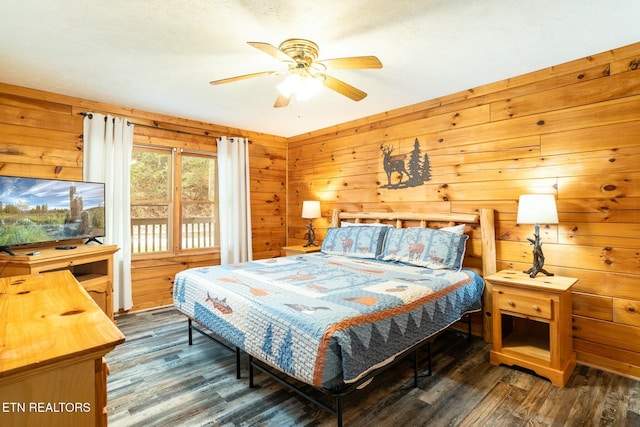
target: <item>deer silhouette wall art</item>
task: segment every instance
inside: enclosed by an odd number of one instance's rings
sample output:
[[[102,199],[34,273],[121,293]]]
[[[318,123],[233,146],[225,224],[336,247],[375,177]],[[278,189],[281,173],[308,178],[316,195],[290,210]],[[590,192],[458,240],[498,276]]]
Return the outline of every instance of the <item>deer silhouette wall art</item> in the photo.
[[[416,137],[413,150],[409,153],[392,155],[394,147],[383,144],[380,146],[383,156],[383,165],[387,178],[387,184],[382,186],[383,188],[396,189],[414,187],[422,184],[431,178],[430,162],[427,153],[422,157],[418,139]],[[399,174],[398,182],[392,182],[393,173]],[[404,164],[408,157],[408,163]],[[406,180],[403,180],[406,175]]]

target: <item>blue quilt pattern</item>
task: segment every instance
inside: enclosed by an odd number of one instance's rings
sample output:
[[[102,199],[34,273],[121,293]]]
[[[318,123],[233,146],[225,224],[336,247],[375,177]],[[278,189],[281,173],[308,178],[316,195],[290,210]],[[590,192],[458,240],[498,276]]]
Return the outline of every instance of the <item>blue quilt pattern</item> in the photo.
[[[173,295],[176,308],[249,354],[301,381],[320,387],[331,389],[356,381],[372,369],[387,363],[404,350],[459,320],[464,313],[480,310],[484,281],[472,271],[434,270],[392,262],[314,253],[300,256],[284,257],[232,265],[195,268],[178,273],[175,280]]]

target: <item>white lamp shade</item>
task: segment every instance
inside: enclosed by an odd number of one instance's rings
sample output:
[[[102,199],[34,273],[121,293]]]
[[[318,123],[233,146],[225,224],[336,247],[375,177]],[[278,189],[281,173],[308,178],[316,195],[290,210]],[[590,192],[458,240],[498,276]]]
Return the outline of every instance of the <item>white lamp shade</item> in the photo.
[[[321,210],[319,201],[303,201],[302,214],[302,218],[310,219],[317,218],[321,218]]]
[[[527,195],[521,195],[519,199],[517,218],[517,224],[558,224],[558,217],[555,196],[552,194],[531,194]]]

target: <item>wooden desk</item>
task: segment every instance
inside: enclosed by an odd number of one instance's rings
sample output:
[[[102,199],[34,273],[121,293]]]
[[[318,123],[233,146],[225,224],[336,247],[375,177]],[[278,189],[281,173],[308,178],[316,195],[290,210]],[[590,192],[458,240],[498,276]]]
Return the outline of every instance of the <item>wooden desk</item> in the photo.
[[[109,318],[97,305],[68,270],[34,275],[17,276],[0,279],[0,426],[107,426],[106,405],[107,401],[106,380],[108,369],[103,357],[126,339]]]

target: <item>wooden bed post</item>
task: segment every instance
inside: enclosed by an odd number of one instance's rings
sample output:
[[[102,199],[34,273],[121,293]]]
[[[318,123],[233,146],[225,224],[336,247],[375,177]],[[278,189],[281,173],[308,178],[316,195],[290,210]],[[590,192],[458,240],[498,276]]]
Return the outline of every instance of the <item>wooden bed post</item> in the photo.
[[[495,226],[494,209],[481,208],[480,218],[482,247],[482,270],[483,277],[489,276],[497,271],[496,260],[495,231]],[[484,340],[489,343],[493,342],[492,320],[491,317],[493,313],[491,285],[485,281],[485,287],[483,297],[483,332]]]
[[[340,210],[336,208],[335,207],[332,211],[331,227],[336,228],[336,227],[340,227],[340,217],[339,219]]]

